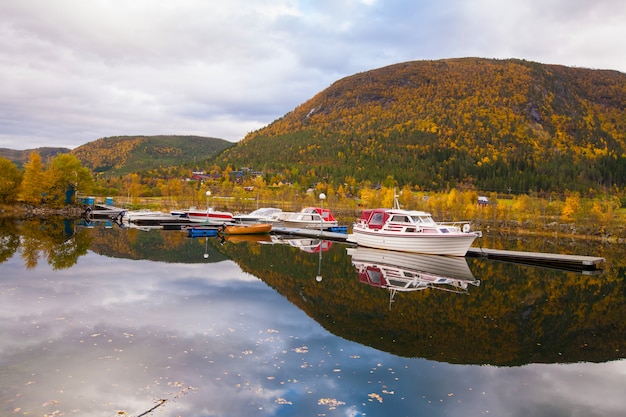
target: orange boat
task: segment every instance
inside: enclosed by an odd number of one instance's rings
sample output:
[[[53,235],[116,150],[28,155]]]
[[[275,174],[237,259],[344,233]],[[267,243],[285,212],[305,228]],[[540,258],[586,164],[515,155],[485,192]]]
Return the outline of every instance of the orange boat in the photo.
[[[270,233],[272,228],[272,224],[266,223],[260,223],[256,224],[229,225],[224,228],[224,234],[229,235],[237,235],[260,234],[266,234]]]

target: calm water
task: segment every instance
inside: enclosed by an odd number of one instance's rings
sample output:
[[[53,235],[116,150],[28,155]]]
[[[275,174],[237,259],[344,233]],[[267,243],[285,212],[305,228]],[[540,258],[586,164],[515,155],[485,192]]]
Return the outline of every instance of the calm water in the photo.
[[[583,246],[554,238],[537,240],[484,237],[483,246],[606,256],[604,273],[592,275],[468,258],[442,265],[439,258],[405,259],[354,249],[336,242],[326,243],[323,250],[307,241],[224,241],[214,238],[187,238],[185,232],[92,227],[66,222],[2,222],[0,232],[0,416],[169,416],[623,416],[626,405],[624,383],[626,376],[626,299],[623,247],[593,243]],[[374,285],[381,276],[381,264],[390,275],[400,267],[438,283],[412,283],[422,290],[394,292]]]

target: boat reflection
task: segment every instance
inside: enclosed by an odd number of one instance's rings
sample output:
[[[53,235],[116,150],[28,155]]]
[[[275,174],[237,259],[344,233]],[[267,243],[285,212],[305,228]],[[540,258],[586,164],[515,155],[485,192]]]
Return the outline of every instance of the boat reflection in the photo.
[[[279,244],[283,244],[299,248],[301,251],[311,253],[316,253],[328,251],[332,246],[332,241],[313,238],[307,238],[297,237],[282,235],[271,235],[272,243]]]
[[[238,243],[246,242],[267,243],[271,243],[272,240],[269,234],[252,234],[232,235],[227,234],[221,236],[225,242]]]
[[[390,307],[397,292],[421,291],[430,288],[445,291],[459,293],[468,293],[469,286],[480,286],[480,280],[475,279],[464,257],[452,257],[436,255],[427,255],[359,247],[347,249],[347,253],[352,257],[352,264],[356,269],[361,282],[376,287],[385,288],[390,291]]]

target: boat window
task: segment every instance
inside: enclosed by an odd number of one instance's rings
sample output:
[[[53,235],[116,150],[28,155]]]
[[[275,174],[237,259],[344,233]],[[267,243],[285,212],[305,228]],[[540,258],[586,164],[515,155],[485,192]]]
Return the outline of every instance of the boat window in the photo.
[[[408,217],[403,215],[394,215],[392,218],[392,222],[406,223],[410,221]]]
[[[383,213],[375,213],[371,218],[369,222],[370,225],[382,225],[384,221]]]
[[[375,284],[382,285],[383,281],[382,273],[378,270],[367,269],[367,275],[369,279],[370,283]]]

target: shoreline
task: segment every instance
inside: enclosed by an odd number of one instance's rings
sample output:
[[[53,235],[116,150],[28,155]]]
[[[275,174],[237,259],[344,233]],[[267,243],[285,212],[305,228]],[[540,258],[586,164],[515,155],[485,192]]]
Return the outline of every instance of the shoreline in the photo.
[[[69,218],[81,218],[85,210],[85,206],[69,205],[57,208],[46,207],[44,206],[20,205],[4,205],[0,207],[0,218],[27,219],[35,217],[40,217],[44,218],[62,216]]]
[[[525,227],[518,223],[513,225],[509,224],[499,226],[491,224],[483,220],[478,220],[474,223],[478,226],[478,230],[483,230],[483,233],[496,233],[502,235],[529,236],[552,238],[564,238],[576,240],[589,240],[601,243],[620,244],[626,243],[626,236],[623,236],[607,233],[599,227],[595,231],[593,227],[581,232],[582,227],[578,228],[573,224],[561,224],[560,227],[549,227],[533,228]],[[52,207],[19,204],[15,205],[0,205],[0,218],[20,220],[36,218],[40,218],[63,217],[69,219],[78,219],[82,218],[87,206],[81,205],[67,205],[62,207],[52,208]]]

